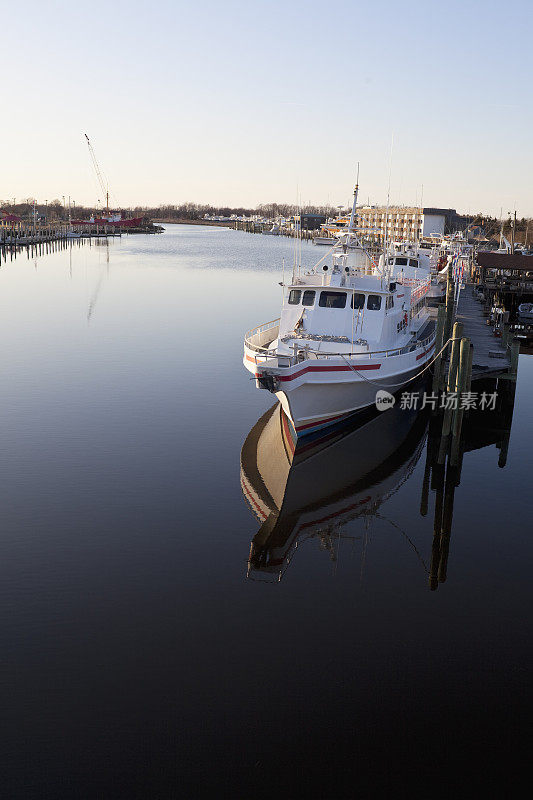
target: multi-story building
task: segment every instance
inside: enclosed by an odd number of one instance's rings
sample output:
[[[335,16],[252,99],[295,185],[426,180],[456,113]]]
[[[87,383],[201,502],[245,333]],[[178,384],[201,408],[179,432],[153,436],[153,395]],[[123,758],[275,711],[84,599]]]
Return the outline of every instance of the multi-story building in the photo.
[[[383,242],[386,238],[390,241],[413,241],[436,234],[443,235],[449,227],[451,218],[456,215],[455,210],[449,209],[402,207],[384,207],[365,206],[357,208],[357,230],[361,237]]]

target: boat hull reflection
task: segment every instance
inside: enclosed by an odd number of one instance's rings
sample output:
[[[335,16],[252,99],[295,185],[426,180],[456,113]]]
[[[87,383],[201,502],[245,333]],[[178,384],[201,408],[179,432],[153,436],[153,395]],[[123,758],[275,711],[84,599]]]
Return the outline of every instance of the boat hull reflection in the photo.
[[[299,541],[316,535],[320,537],[322,546],[328,549],[333,535],[346,523],[358,517],[370,517],[376,514],[382,503],[393,494],[411,473],[419,458],[424,444],[428,421],[427,416],[419,411],[402,409],[398,406],[383,412],[367,408],[342,424],[302,439],[294,438],[282,407],[278,403],[263,415],[249,433],[241,452],[241,484],[244,496],[261,525],[251,544],[247,576],[258,579],[280,580]]]

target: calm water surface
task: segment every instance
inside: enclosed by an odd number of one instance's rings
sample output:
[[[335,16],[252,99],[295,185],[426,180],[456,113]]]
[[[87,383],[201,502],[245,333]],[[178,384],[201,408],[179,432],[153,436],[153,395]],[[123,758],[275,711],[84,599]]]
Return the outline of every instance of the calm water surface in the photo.
[[[266,518],[241,491],[241,447],[272,402],[272,395],[258,391],[241,364],[243,332],[279,314],[283,257],[290,271],[293,257],[292,241],[204,227],[169,226],[163,236],[129,237],[1,263],[0,276],[0,424],[2,715],[2,798],[128,798],[288,796],[408,796],[415,786],[429,796],[472,795],[483,780],[507,775],[509,792],[530,736],[532,462],[530,400],[533,387],[533,359],[521,356],[506,466],[498,467],[503,434],[496,419],[470,433],[454,498],[446,581],[430,592],[436,486],[430,488],[426,516],[420,514],[427,460],[427,419],[414,415],[396,427],[377,419],[287,472],[280,455],[267,453],[263,471],[243,453],[243,470],[256,503],[272,497],[272,482],[280,481],[272,506],[283,503],[280,564],[248,570],[250,546]],[[304,243],[303,262],[310,267],[324,252]]]

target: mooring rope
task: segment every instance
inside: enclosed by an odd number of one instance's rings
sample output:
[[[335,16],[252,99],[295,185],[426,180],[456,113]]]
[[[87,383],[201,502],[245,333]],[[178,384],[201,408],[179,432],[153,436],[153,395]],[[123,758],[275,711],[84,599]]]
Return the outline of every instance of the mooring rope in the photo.
[[[369,383],[385,389],[389,389],[407,385],[409,383],[422,375],[441,355],[451,342],[460,341],[460,338],[449,338],[442,348],[422,370],[406,381],[395,384],[383,384],[368,378],[364,375],[351,364],[348,362],[343,354],[339,354],[348,366],[362,378]]]

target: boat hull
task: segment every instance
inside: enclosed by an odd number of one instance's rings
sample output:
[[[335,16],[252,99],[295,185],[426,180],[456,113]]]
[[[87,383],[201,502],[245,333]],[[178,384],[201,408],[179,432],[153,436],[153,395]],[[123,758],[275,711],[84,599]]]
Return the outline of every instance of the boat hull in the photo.
[[[433,357],[435,343],[433,339],[424,350],[417,349],[411,352],[379,360],[352,362],[353,368],[343,359],[329,359],[327,364],[316,360],[304,362],[279,375],[276,394],[297,438],[310,435],[328,426],[337,424],[355,412],[375,404],[377,392],[383,391],[393,395],[402,391],[424,368]]]
[[[323,246],[328,246],[333,247],[337,243],[338,239],[331,237],[314,237],[312,242],[316,245]]]

